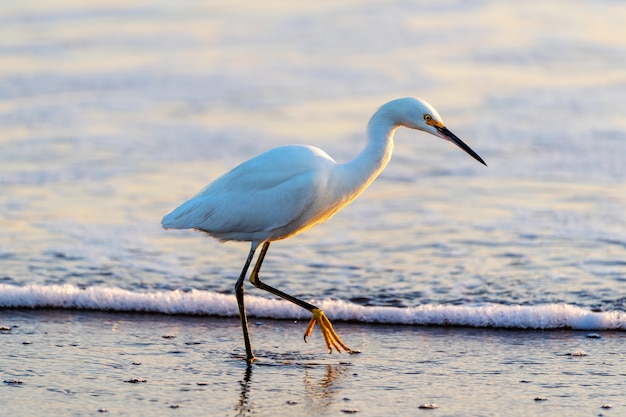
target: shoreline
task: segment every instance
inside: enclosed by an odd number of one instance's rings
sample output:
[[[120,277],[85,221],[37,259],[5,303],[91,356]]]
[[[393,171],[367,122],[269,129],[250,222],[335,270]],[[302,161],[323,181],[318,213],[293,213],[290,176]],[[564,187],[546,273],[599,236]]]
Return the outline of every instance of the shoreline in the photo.
[[[353,413],[362,416],[413,414],[423,405],[434,403],[444,415],[499,415],[505,409],[524,415],[528,406],[537,408],[536,413],[549,416],[575,412],[618,412],[625,409],[623,376],[626,372],[620,356],[626,336],[622,331],[601,331],[598,338],[590,338],[585,330],[523,330],[338,323],[336,329],[350,346],[362,352],[356,355],[326,354],[322,336],[315,332],[306,344],[301,340],[306,323],[281,320],[251,320],[251,338],[259,361],[246,367],[239,320],[235,318],[188,317],[136,313],[0,310],[0,326],[11,326],[11,331],[0,334],[0,342],[7,359],[2,366],[3,396],[10,396],[5,412],[16,415],[92,414],[103,408],[116,415],[167,415],[177,408],[186,414],[233,415],[331,415]],[[599,408],[609,403],[611,410]]]

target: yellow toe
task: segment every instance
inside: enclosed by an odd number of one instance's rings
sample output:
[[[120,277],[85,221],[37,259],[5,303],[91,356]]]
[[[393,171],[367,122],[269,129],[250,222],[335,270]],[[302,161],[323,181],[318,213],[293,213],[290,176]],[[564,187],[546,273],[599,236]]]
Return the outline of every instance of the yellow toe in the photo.
[[[342,347],[347,353],[352,353],[352,350],[346,346],[334,330],[330,321],[321,309],[317,308],[312,310],[312,317],[306,330],[304,337],[305,341],[308,336],[312,333],[315,324],[319,324],[321,330],[325,340],[329,353],[332,353],[333,347],[340,353]]]

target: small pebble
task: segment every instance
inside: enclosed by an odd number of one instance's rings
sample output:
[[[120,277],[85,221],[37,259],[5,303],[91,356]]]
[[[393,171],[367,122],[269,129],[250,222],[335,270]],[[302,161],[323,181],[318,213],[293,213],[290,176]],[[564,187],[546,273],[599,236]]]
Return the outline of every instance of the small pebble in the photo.
[[[587,356],[587,353],[583,351],[574,351],[576,352],[568,353],[567,356],[573,356],[580,357]]]
[[[0,331],[5,331],[7,332],[12,330],[11,327],[7,326],[0,326]]]
[[[343,409],[341,410],[343,413],[350,414],[354,414],[359,412],[359,410],[355,409]]]
[[[439,406],[433,403],[427,403],[425,404],[421,405],[420,404],[419,409],[435,409],[439,408]]]
[[[613,407],[612,406],[611,404],[603,404],[601,407],[601,408],[605,409],[609,409]]]
[[[208,382],[202,381],[196,383],[198,384],[196,385],[201,386],[205,386],[209,385]]]
[[[2,381],[6,384],[13,385],[23,384],[24,383],[20,380],[14,379],[10,379],[12,380],[6,380]]]
[[[549,400],[545,397],[537,397],[533,400],[537,402],[544,401],[546,401]]]
[[[518,382],[523,383],[531,383],[531,381],[529,380],[521,380]]]
[[[177,336],[169,334],[167,335],[161,336],[165,339],[172,339],[176,337]]]
[[[296,405],[297,403],[297,401],[292,400],[288,400],[286,403],[289,405]]]
[[[139,365],[141,365],[141,362],[133,362],[130,364],[138,366]]]
[[[176,404],[173,404],[171,405],[170,406],[171,409],[176,409],[180,407],[180,406]]]
[[[132,378],[128,380],[126,380],[123,382],[130,383],[144,383],[148,381],[144,378]]]
[[[108,412],[108,409],[104,408],[99,408],[97,411],[101,413],[105,413]]]
[[[590,333],[585,337],[589,338],[594,339],[600,339],[602,336],[596,333]]]
[[[29,345],[33,343],[30,341],[23,341],[22,344],[25,345]]]

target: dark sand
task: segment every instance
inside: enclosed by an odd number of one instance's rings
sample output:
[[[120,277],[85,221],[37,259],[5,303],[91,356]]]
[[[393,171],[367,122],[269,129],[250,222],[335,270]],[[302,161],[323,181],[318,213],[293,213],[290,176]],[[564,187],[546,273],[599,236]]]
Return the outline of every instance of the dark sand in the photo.
[[[595,335],[585,331],[514,331],[465,328],[421,327],[335,323],[335,328],[350,347],[363,351],[358,355],[327,354],[319,330],[305,344],[301,338],[307,323],[251,319],[251,334],[259,361],[249,368],[242,359],[243,349],[239,320],[234,318],[193,317],[72,311],[0,310],[0,340],[2,351],[0,396],[3,416],[90,415],[158,416],[162,415],[259,416],[322,416],[326,415],[389,416],[426,415],[449,416],[477,416],[516,415],[571,416],[626,415],[625,332],[604,331]],[[437,404],[437,409],[420,408],[427,404]]]

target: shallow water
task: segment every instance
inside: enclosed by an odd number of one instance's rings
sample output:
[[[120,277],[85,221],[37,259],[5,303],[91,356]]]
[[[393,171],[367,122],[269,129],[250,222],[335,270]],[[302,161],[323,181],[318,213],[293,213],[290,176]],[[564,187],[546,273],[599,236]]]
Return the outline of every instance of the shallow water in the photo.
[[[626,325],[626,122],[622,104],[626,86],[626,7],[614,1],[530,3],[510,2],[318,2],[314,4],[226,2],[44,2],[14,2],[0,9],[0,261],[0,308],[83,308],[121,312],[118,320],[144,320],[121,310],[236,316],[232,287],[249,249],[246,244],[221,244],[191,231],[163,231],[159,224],[162,216],[226,170],[273,146],[299,142],[320,146],[340,162],[352,158],[364,144],[364,128],[371,113],[386,100],[415,94],[436,106],[449,127],[488,162],[487,169],[450,145],[417,132],[398,130],[391,164],[362,196],[326,224],[271,247],[262,273],[265,281],[293,295],[321,304],[335,319],[362,323],[346,326],[359,337],[373,320],[403,334],[395,342],[423,348],[423,335],[444,334],[460,343],[470,334],[488,335],[475,340],[498,340],[485,348],[486,355],[499,355],[509,331],[391,326],[402,323],[529,329],[624,329]],[[305,318],[305,313],[253,288],[249,292],[252,315],[258,318]],[[580,340],[578,331],[522,331],[514,335],[532,346],[534,357],[553,339]],[[285,371],[305,381],[308,371],[317,385],[331,374],[350,375],[332,355],[319,367],[294,366]],[[387,379],[384,386],[432,392],[396,375],[393,363],[407,354],[389,355],[370,377]],[[578,406],[584,388],[568,381],[571,392],[557,408],[551,400],[532,405],[558,414]],[[489,378],[469,371],[472,361],[442,364],[477,377],[465,383],[479,389]],[[437,375],[442,392],[464,392],[453,371]],[[392,389],[367,390],[382,407],[401,398]],[[380,346],[363,344],[361,364],[375,367]],[[527,407],[516,399],[520,391],[499,390],[506,407]],[[85,316],[55,312],[62,328]],[[614,391],[600,378],[592,388],[599,398]],[[559,350],[550,366],[579,363]],[[601,340],[618,341],[607,350],[616,354],[624,336],[618,331]],[[233,343],[215,355],[221,360],[241,345],[234,332]],[[546,386],[562,387],[561,374],[548,372]],[[590,355],[583,361],[600,368],[613,362]],[[150,326],[169,326],[168,316],[150,316]],[[280,355],[272,336],[257,346]],[[237,382],[245,372],[235,358],[230,371]],[[340,394],[328,403],[332,414],[345,405]],[[276,370],[270,379],[287,387],[291,383]],[[290,349],[296,356],[305,351],[299,339]],[[386,327],[376,325],[372,339],[384,336]],[[412,402],[441,401],[431,393]],[[179,319],[202,326],[205,318]],[[8,323],[20,315],[6,309]],[[43,319],[34,312],[29,327]],[[223,323],[237,327],[237,321],[225,317]],[[207,361],[206,349],[196,360]]]
[[[437,404],[437,415],[453,416],[544,415],[618,415],[626,406],[624,394],[623,332],[602,332],[595,337],[582,331],[522,331],[381,325],[338,325],[343,336],[363,351],[354,355],[328,355],[321,351],[322,338],[315,334],[306,345],[300,339],[306,323],[268,320],[253,321],[251,331],[257,343],[258,362],[248,369],[245,364],[238,319],[179,317],[115,313],[41,311],[0,311],[0,322],[12,327],[0,335],[4,348],[3,377],[6,381],[0,389],[5,413],[13,415],[93,415],[104,409],[112,415],[223,415],[228,416],[269,415],[293,415],[312,416],[354,414],[361,416],[394,416],[417,415],[425,404]]]

